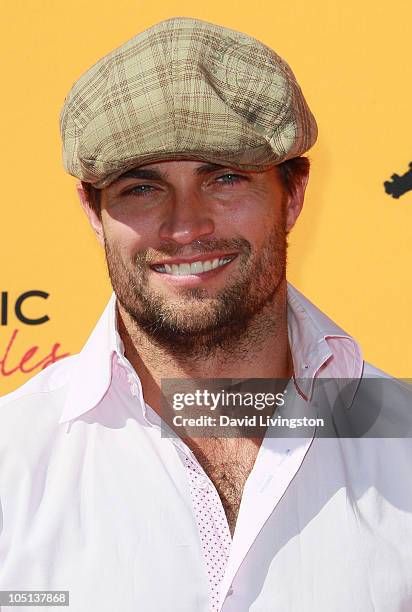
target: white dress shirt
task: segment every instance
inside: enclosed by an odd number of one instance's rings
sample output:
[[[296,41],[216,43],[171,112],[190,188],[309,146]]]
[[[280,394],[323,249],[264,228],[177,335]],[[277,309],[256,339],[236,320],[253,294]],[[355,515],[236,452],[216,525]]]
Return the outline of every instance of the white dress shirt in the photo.
[[[211,612],[210,590],[190,481],[182,456],[194,457],[181,440],[160,437],[159,418],[144,401],[139,378],[124,355],[117,328],[114,295],[81,353],[52,365],[0,401],[0,590],[70,590],[70,612]],[[412,611],[412,447],[410,438],[318,438],[314,427],[307,437],[265,437],[245,486],[228,561],[221,584],[219,609],[223,612],[408,612]],[[289,284],[288,289],[288,331],[295,371],[299,377],[299,388],[293,396],[291,411],[304,408],[319,377],[356,378],[387,375],[363,361],[358,344]],[[204,486],[214,487],[205,474]],[[18,606],[2,610],[26,610]]]

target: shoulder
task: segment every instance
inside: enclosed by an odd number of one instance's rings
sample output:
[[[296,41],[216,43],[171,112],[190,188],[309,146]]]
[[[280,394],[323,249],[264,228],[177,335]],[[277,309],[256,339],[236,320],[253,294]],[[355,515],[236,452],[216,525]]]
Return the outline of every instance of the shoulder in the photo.
[[[383,371],[369,363],[365,362],[362,378],[358,387],[354,403],[350,410],[355,413],[360,411],[364,424],[368,423],[368,436],[381,438],[408,438],[412,437],[412,391],[411,380],[397,378]]]
[[[365,388],[374,389],[375,387],[380,389],[396,391],[405,397],[409,397],[412,392],[412,387],[411,385],[412,379],[398,378],[386,372],[367,362],[364,362],[364,365],[362,377],[362,384]]]
[[[74,355],[61,360],[47,367],[16,390],[0,398],[0,447],[15,445],[19,439],[29,434],[33,436],[45,431],[48,425],[57,425],[59,420],[72,370],[78,356]]]
[[[78,354],[63,358],[50,365],[31,378],[25,383],[15,390],[7,394],[0,397],[0,408],[8,404],[18,398],[23,398],[34,393],[52,391],[64,385],[69,380],[72,369],[78,358]]]
[[[66,430],[64,425],[59,423],[69,386],[70,374],[75,357],[70,357],[49,366],[15,391],[0,398],[0,514],[5,507],[11,517],[13,513],[12,508],[26,508],[35,485],[40,496],[41,487],[38,483],[45,482],[51,465],[56,456],[56,449]]]
[[[367,362],[363,362],[363,368],[360,376],[348,378],[339,377],[321,378],[315,390],[314,401],[319,415],[325,416],[327,426],[320,433],[323,437],[335,436],[343,438],[375,438],[383,440],[391,438],[404,439],[404,443],[399,442],[398,447],[410,447],[410,438],[412,438],[412,387],[409,380],[399,379]]]
[[[381,370],[372,364],[368,362],[364,361],[363,376],[365,378],[371,378],[371,377],[375,378],[396,379],[391,375]]]

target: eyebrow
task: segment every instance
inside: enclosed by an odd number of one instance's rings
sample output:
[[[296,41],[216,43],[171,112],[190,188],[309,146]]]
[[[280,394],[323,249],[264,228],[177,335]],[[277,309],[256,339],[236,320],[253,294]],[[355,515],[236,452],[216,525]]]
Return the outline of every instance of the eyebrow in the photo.
[[[135,168],[120,175],[113,183],[114,184],[128,178],[132,178],[150,180],[165,180],[168,178],[168,174],[155,169]],[[211,163],[207,163],[197,167],[194,173],[199,176],[211,173],[226,168],[223,165]]]

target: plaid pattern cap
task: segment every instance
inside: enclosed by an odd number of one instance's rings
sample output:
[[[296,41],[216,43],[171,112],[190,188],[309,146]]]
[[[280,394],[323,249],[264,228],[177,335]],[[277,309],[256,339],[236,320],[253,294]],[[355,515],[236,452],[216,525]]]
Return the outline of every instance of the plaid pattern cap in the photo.
[[[189,18],[178,17],[163,21],[139,34],[101,59],[79,78],[66,97],[60,119],[64,165],[67,172],[100,188],[105,187],[130,168],[156,161],[190,159],[216,163],[246,170],[264,169],[304,153],[315,143],[317,135],[316,122],[307,105],[300,88],[288,64],[271,49],[248,35],[217,25]]]

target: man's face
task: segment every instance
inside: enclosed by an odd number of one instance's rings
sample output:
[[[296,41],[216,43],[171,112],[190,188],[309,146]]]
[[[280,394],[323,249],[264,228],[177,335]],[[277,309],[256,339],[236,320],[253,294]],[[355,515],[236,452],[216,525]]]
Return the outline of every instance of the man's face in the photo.
[[[291,223],[287,213],[288,201],[275,168],[262,172],[241,171],[197,161],[167,161],[147,165],[127,173],[101,192],[101,221],[108,267],[113,287],[119,301],[138,326],[161,344],[189,350],[196,344],[224,344],[225,340],[245,332],[254,317],[272,303],[285,278],[286,258],[286,235]]]

